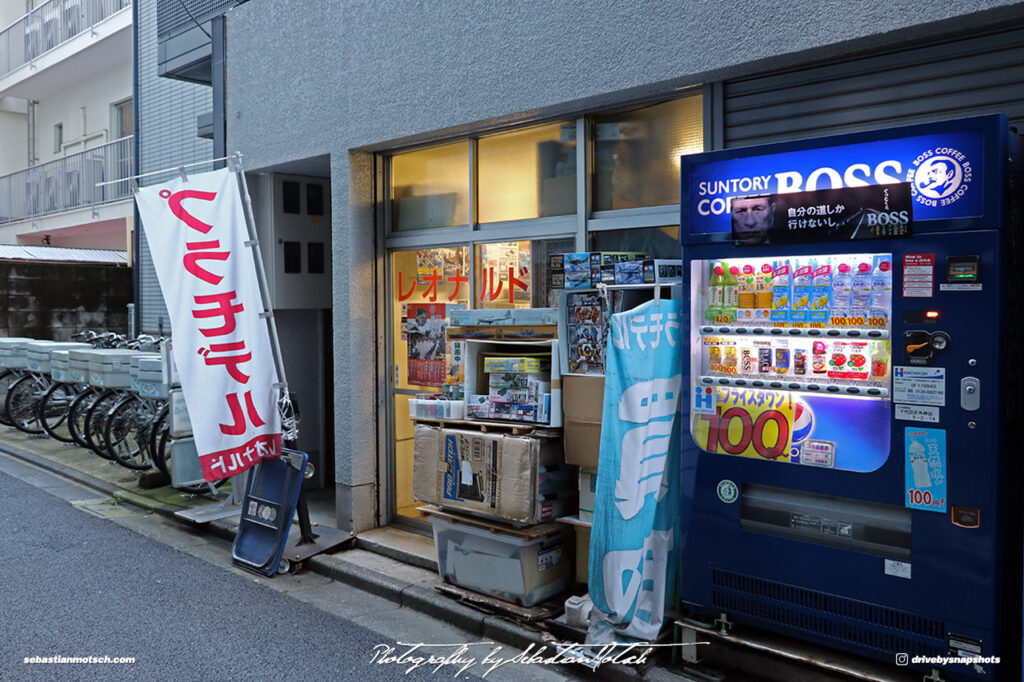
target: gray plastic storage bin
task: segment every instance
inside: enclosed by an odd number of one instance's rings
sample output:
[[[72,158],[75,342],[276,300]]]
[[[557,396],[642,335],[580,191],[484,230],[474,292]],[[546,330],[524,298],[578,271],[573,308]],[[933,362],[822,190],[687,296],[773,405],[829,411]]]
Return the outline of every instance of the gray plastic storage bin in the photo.
[[[74,342],[34,341],[26,345],[26,354],[27,370],[47,374],[51,373],[51,360],[53,352],[59,350],[68,350],[72,348],[90,348],[89,344]]]
[[[169,387],[163,382],[162,361],[159,354],[141,354],[131,358],[131,367],[132,389],[142,397],[155,398],[168,398]]]
[[[37,340],[25,337],[11,337],[9,338],[0,338],[0,367],[8,369],[26,369],[27,364],[26,351],[27,344]]]
[[[569,573],[569,556],[566,529],[555,527],[539,537],[529,538],[530,528],[502,532],[459,522],[431,514],[429,519],[433,528],[439,571],[442,578],[456,585],[525,606],[532,606],[558,594],[565,589]]]
[[[132,355],[139,355],[139,351],[127,349],[105,349],[93,351],[89,359],[89,383],[94,386],[105,388],[127,388],[131,386],[130,364]]]
[[[55,382],[71,383],[68,369],[69,359],[68,360],[69,350],[56,350],[51,352],[51,376]]]
[[[72,349],[68,351],[68,373],[65,381],[70,383],[89,384],[89,362],[93,353],[100,352],[96,349],[88,348],[90,349]]]

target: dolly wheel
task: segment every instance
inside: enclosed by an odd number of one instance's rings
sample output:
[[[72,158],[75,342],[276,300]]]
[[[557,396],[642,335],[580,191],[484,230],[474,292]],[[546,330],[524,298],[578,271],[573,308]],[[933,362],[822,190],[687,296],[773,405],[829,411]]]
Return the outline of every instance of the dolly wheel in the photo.
[[[286,558],[282,558],[279,564],[277,571],[277,575],[285,575],[291,571],[292,565],[290,561]]]

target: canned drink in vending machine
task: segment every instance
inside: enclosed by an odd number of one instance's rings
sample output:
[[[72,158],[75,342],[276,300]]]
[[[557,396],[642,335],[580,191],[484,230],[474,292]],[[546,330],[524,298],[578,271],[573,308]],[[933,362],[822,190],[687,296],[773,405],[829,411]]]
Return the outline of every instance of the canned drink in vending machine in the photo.
[[[807,357],[806,350],[802,349],[795,349],[793,356],[793,370],[795,375],[805,375],[807,370]]]
[[[775,362],[775,373],[780,374],[788,374],[790,367],[790,350],[784,341],[779,343],[779,347],[775,348],[774,352]]]

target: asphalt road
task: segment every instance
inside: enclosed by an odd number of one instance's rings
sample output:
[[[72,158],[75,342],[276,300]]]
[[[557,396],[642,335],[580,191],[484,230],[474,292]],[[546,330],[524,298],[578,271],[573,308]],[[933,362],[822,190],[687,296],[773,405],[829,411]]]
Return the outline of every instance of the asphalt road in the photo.
[[[445,666],[436,672],[424,666],[406,673],[412,662],[374,663],[373,654],[399,642],[452,643],[473,642],[478,639],[426,616],[312,573],[267,580],[230,567],[230,546],[151,514],[113,504],[90,490],[0,455],[0,553],[7,571],[0,584],[0,679],[90,680],[94,679],[255,680],[425,680],[478,679],[486,670],[479,662],[494,645],[474,645],[462,658],[475,657],[478,663],[459,676],[456,666]],[[506,666],[486,676],[488,680],[535,680],[542,682],[568,679],[554,670],[540,666]],[[31,664],[23,661],[33,657],[134,657],[130,664]],[[391,655],[398,656],[406,649],[398,646]],[[451,655],[455,648],[434,649]]]

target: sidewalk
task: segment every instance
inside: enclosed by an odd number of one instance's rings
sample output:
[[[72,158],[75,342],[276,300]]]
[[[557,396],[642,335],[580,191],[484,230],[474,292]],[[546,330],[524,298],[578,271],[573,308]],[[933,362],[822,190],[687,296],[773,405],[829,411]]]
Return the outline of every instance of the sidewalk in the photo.
[[[536,648],[550,643],[543,632],[498,615],[491,615],[466,606],[440,594],[434,587],[442,583],[437,572],[411,565],[364,549],[354,548],[317,556],[303,563],[309,571],[352,586],[455,626],[480,637],[523,650],[532,645]],[[66,445],[45,437],[29,436],[13,428],[0,426],[0,452],[47,470],[107,495],[114,499],[166,517],[228,541],[233,541],[238,527],[237,516],[196,526],[175,516],[176,511],[213,503],[208,496],[188,495],[168,486],[150,489],[139,488],[137,474],[74,445]],[[608,680],[648,680],[654,682],[677,682],[694,679],[682,676],[661,667],[654,667],[642,674],[636,668],[606,663],[593,673],[578,665],[570,669],[573,674]],[[294,577],[286,574],[275,579],[285,581]]]

